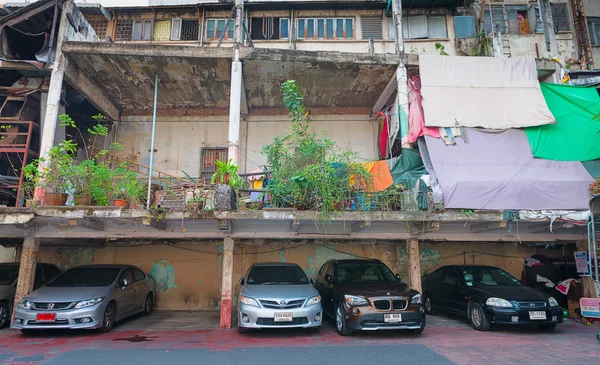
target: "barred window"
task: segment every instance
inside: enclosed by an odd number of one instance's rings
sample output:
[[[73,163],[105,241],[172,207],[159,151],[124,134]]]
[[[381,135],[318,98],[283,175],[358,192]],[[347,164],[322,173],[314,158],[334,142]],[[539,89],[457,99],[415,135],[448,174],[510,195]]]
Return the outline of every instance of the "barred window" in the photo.
[[[115,36],[115,41],[128,41],[132,39],[133,21],[134,20],[128,19],[118,19],[117,22]]]
[[[181,29],[181,40],[189,41],[198,40],[199,30],[199,25],[197,19],[183,19]]]

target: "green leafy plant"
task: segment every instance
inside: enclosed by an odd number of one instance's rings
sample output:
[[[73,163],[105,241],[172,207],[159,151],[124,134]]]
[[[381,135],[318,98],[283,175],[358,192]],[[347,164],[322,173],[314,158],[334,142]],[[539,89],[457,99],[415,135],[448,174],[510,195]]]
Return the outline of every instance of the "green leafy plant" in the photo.
[[[238,170],[239,168],[230,158],[227,162],[225,162],[218,160],[215,161],[216,168],[210,180],[211,184],[222,184],[229,185],[235,189],[240,188],[243,184],[243,180],[238,174]]]
[[[589,188],[592,196],[598,194],[600,194],[600,179],[596,179],[592,184],[590,184]]]
[[[475,45],[471,50],[471,56],[491,56],[492,52],[492,45],[491,41],[484,32],[483,32],[476,35],[477,41]]]
[[[435,43],[435,49],[441,54],[439,55],[445,56],[449,56],[449,55],[445,50],[445,46],[442,44],[438,42]]]
[[[372,178],[364,165],[355,162],[356,154],[351,151],[340,151],[330,139],[309,131],[310,121],[299,86],[291,79],[281,85],[283,103],[289,112],[290,130],[284,137],[275,137],[272,143],[263,147],[262,152],[267,158],[271,175],[264,195],[269,197],[271,207],[294,207],[298,209],[322,211],[323,220],[327,220],[331,212],[343,209],[346,202],[350,201],[355,193],[364,189],[372,184]]]
[[[123,167],[118,167],[111,173],[111,198],[114,200],[128,200],[132,206],[140,205],[142,201],[146,199],[147,187],[143,181],[139,179],[136,173]]]

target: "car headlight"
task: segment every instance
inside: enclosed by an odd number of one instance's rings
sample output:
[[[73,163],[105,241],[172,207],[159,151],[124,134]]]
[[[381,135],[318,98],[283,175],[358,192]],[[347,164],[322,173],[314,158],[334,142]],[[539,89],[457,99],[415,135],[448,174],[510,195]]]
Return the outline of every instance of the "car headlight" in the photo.
[[[364,298],[350,295],[345,295],[345,300],[348,305],[353,306],[364,306],[368,305],[368,301]]]
[[[504,307],[509,308],[514,306],[508,301],[504,299],[492,297],[487,299],[486,304],[487,306],[500,307]]]
[[[30,309],[32,307],[32,303],[24,299],[22,299],[19,303],[18,305],[23,308],[28,309]]]
[[[240,297],[240,302],[244,304],[252,306],[259,307],[258,303],[255,299],[243,296]]]
[[[422,304],[422,295],[420,294],[415,294],[411,299],[411,304]]]
[[[321,298],[320,296],[316,296],[314,297],[309,298],[305,306],[307,307],[310,306],[315,305],[321,302]]]
[[[551,297],[549,297],[548,300],[549,304],[551,307],[558,306],[559,306],[559,305],[555,298]]]
[[[97,304],[103,301],[104,299],[104,297],[100,297],[96,298],[78,302],[75,306],[76,309],[84,308],[92,306]]]

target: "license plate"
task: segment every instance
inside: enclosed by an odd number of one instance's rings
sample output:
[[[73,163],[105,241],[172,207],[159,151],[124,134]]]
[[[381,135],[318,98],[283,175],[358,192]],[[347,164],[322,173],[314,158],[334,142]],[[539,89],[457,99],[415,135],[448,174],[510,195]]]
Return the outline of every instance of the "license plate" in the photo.
[[[545,320],[547,319],[545,311],[530,311],[529,314],[530,319],[533,320]]]
[[[384,314],[384,322],[389,323],[397,323],[402,321],[401,314]]]
[[[291,322],[293,319],[293,314],[290,312],[283,312],[281,313],[275,313],[274,317],[274,321],[277,322]]]
[[[38,313],[37,316],[37,321],[55,321],[55,313]]]

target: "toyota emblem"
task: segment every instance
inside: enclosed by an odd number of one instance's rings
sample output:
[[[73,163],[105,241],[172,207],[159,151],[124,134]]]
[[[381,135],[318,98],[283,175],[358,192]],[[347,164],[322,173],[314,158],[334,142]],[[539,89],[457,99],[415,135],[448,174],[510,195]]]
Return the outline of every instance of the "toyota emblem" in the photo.
[[[55,304],[53,303],[49,303],[47,307],[49,309],[53,309],[55,306]]]
[[[284,300],[282,300],[279,302],[280,306],[285,306],[287,302]]]

